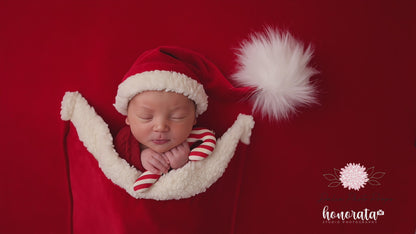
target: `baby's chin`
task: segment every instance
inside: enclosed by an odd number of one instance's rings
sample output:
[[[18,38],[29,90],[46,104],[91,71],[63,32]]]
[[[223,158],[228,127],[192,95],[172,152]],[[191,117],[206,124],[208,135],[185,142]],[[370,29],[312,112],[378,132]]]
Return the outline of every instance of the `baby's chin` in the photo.
[[[186,138],[182,140],[182,138],[172,138],[163,143],[163,140],[160,142],[152,140],[146,142],[146,144],[144,144],[146,148],[149,148],[156,152],[160,154],[164,153],[180,145],[185,141],[186,141]]]
[[[146,145],[146,148],[149,148],[154,151],[160,154],[162,154],[170,150],[176,146],[173,145]]]

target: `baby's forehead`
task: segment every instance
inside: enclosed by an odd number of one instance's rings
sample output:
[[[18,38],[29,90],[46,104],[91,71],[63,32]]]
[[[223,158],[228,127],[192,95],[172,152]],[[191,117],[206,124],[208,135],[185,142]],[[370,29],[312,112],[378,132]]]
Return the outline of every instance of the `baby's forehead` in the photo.
[[[148,105],[155,104],[162,102],[173,103],[178,104],[182,104],[186,105],[190,103],[196,108],[196,105],[194,101],[183,94],[175,92],[168,91],[162,90],[152,90],[150,91],[145,91],[137,94],[130,100],[128,105],[130,106],[130,104],[135,103],[141,103],[146,102]]]

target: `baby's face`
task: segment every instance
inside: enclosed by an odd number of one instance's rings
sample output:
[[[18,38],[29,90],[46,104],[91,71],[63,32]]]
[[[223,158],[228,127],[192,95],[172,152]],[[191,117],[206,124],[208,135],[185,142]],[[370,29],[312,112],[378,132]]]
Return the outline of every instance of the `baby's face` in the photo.
[[[194,103],[184,95],[172,92],[158,91],[146,91],[135,96],[130,102],[128,107],[128,111],[126,119],[126,124],[130,126],[131,132],[138,141],[145,146],[159,153],[163,153],[177,146],[186,140],[196,122],[195,109]]]

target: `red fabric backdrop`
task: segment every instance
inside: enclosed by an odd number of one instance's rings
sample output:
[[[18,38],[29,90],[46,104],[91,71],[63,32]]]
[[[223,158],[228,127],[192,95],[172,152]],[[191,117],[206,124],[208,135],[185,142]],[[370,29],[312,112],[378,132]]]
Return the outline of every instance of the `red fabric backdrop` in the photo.
[[[413,68],[415,49],[415,4],[411,1],[398,1],[387,3],[376,1],[350,1],[343,3],[331,1],[213,1],[202,3],[191,1],[77,1],[45,1],[41,2],[1,1],[0,6],[0,77],[3,82],[0,89],[1,123],[1,154],[0,233],[71,233],[71,220],[77,220],[71,215],[72,197],[69,183],[68,160],[64,153],[63,135],[65,127],[59,116],[61,98],[66,90],[79,90],[109,124],[113,135],[122,126],[123,120],[112,107],[118,83],[138,55],[145,50],[161,45],[176,45],[197,50],[215,62],[226,75],[232,74],[235,68],[233,49],[251,32],[260,30],[265,23],[291,32],[302,41],[312,43],[316,52],[312,63],[321,73],[314,77],[318,84],[320,105],[304,110],[289,121],[270,123],[257,117],[251,144],[247,149],[243,163],[237,159],[232,161],[227,176],[238,176],[241,183],[232,219],[216,224],[218,217],[210,224],[231,227],[224,230],[242,233],[414,233],[416,226],[415,178],[416,154],[416,97]],[[380,180],[381,186],[367,185],[358,192],[352,192],[340,187],[330,188],[323,175],[343,167],[351,161],[387,173]],[[334,211],[384,210],[384,215],[379,217],[376,224],[325,224],[322,213],[326,205]],[[232,181],[227,177],[198,199],[207,207],[221,197],[221,187]],[[170,217],[166,216],[162,221],[150,225],[164,226]],[[174,208],[180,201],[166,208],[174,215]],[[216,213],[202,215],[208,219]],[[135,229],[123,228],[129,232]]]

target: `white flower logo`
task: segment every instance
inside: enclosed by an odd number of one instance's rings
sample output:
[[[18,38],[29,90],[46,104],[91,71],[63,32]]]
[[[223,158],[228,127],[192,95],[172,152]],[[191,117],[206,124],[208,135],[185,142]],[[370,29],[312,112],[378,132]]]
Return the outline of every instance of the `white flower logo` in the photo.
[[[371,185],[376,186],[382,185],[377,179],[382,178],[385,174],[385,172],[374,172],[374,166],[367,169],[359,164],[353,163],[348,163],[345,167],[340,170],[335,168],[334,169],[334,174],[323,174],[324,178],[331,182],[327,187],[337,187],[342,184],[342,187],[358,191],[365,186],[367,182]]]
[[[366,170],[367,169],[359,164],[352,163],[348,163],[345,167],[341,169],[340,177],[340,181],[341,181],[344,188],[348,188],[349,190],[353,189],[357,191],[361,188],[364,188],[364,186],[369,179]]]

